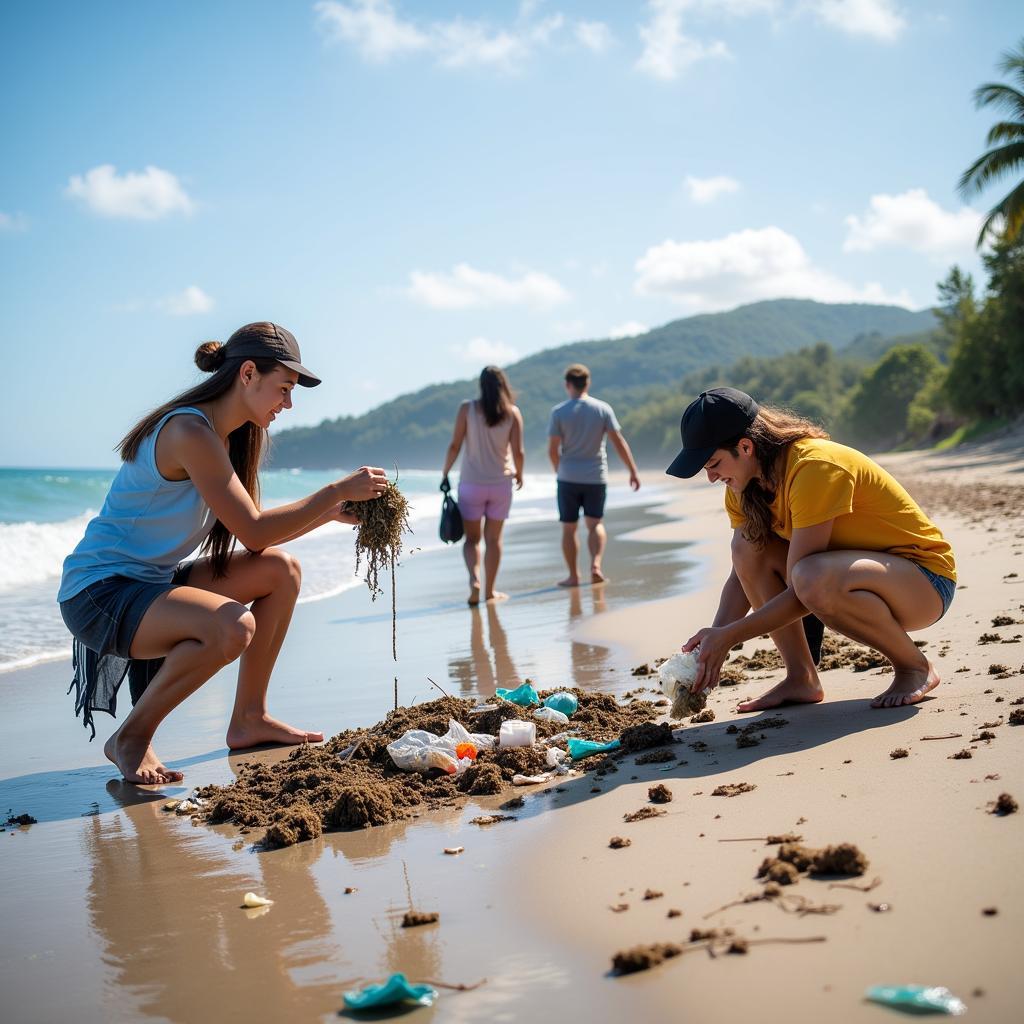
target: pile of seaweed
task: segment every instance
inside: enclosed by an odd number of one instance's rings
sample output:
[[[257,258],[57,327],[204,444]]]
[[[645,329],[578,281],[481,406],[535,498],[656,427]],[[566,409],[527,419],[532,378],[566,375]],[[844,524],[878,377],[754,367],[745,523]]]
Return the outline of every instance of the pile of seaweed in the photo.
[[[529,711],[495,696],[481,713],[473,713],[474,701],[446,696],[430,702],[394,710],[372,728],[346,731],[321,744],[298,747],[279,763],[242,762],[237,779],[227,787],[209,786],[199,790],[205,801],[197,816],[211,824],[229,823],[248,829],[265,828],[264,844],[271,847],[286,846],[319,836],[325,831],[369,827],[405,818],[426,809],[455,805],[470,796],[499,794],[510,788],[515,774],[534,775],[547,771],[544,745],[480,751],[474,764],[458,777],[434,770],[426,774],[398,770],[385,747],[413,728],[444,735],[452,718],[473,733],[497,735],[504,720],[518,718],[535,722],[539,739],[557,735],[561,727],[534,719]],[[670,728],[653,724],[660,711],[652,702],[635,700],[622,706],[612,694],[575,690],[579,706],[570,723],[576,737],[604,742],[621,737],[624,749],[633,750],[672,740]]]

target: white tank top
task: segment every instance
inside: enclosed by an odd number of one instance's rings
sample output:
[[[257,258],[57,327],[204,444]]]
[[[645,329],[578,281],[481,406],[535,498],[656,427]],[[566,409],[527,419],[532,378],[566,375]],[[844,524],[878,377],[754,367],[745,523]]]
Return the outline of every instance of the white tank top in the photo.
[[[511,412],[494,427],[487,424],[480,401],[473,400],[468,402],[467,417],[467,427],[460,471],[460,481],[477,484],[501,484],[515,474],[510,442],[514,419]]]

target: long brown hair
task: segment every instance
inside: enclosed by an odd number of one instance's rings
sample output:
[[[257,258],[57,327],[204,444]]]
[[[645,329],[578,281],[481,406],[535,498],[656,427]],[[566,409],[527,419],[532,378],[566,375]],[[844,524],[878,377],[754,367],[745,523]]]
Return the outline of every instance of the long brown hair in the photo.
[[[742,492],[741,505],[746,521],[743,532],[743,537],[757,549],[763,549],[774,532],[771,505],[775,498],[780,475],[784,470],[789,446],[795,441],[807,438],[829,439],[829,434],[816,423],[787,410],[762,404],[755,419],[745,432],[722,445],[737,457],[739,442],[746,437],[753,443],[755,456],[759,464],[761,480],[752,479]]]
[[[223,343],[208,340],[198,347],[195,354],[195,362],[199,369],[212,375],[209,379],[179,394],[147,414],[119,442],[117,449],[124,462],[134,461],[144,439],[148,437],[165,414],[179,408],[213,400],[225,394],[232,386],[242,365],[248,357],[227,358]],[[247,421],[228,435],[228,455],[235,472],[257,507],[261,504],[258,470],[270,442],[266,429]],[[218,519],[200,550],[201,554],[209,554],[214,579],[225,576],[236,539]],[[279,363],[273,358],[251,358],[259,374],[271,373]],[[270,325],[259,323],[249,325],[232,335],[233,339],[244,331],[263,332]]]
[[[489,365],[482,369],[479,380],[481,406],[488,426],[495,426],[509,415],[514,404],[515,397],[504,371],[497,366]]]

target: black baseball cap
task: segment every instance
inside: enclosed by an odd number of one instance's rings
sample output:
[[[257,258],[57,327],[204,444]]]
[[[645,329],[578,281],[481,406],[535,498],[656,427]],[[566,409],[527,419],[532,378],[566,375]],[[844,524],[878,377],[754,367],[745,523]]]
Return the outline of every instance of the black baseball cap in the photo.
[[[322,380],[302,365],[299,346],[293,334],[281,326],[268,322],[257,322],[245,326],[235,331],[225,344],[225,358],[271,358],[297,373],[299,386],[316,387]]]
[[[693,477],[701,470],[713,453],[727,442],[744,433],[757,416],[760,407],[749,395],[736,389],[725,387],[704,391],[685,409],[680,426],[683,449],[665,472],[669,475],[685,479]]]

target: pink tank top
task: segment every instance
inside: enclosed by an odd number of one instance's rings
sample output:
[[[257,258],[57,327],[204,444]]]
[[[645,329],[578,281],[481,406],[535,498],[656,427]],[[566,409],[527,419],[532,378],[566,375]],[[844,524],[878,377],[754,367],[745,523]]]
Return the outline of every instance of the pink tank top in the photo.
[[[467,416],[467,428],[460,471],[460,481],[477,484],[500,484],[515,474],[510,442],[514,419],[511,413],[494,426],[488,426],[479,400],[473,400],[468,403]]]

